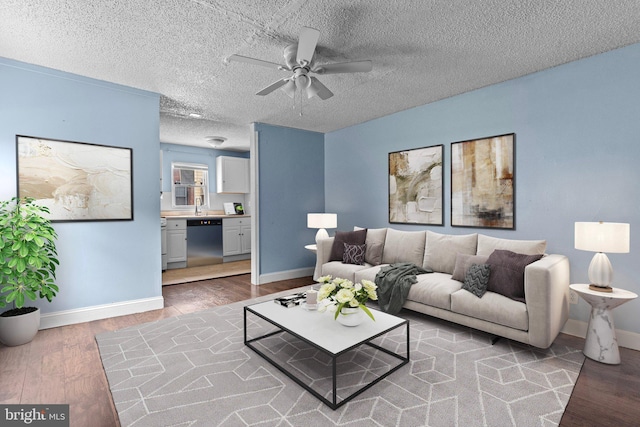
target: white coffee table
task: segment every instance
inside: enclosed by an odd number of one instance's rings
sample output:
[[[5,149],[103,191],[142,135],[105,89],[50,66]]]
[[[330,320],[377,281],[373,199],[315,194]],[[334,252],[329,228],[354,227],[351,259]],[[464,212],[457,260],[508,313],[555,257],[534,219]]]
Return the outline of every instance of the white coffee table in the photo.
[[[361,324],[355,327],[344,326],[334,320],[333,313],[310,311],[300,306],[286,308],[271,301],[244,306],[244,343],[250,348],[331,408],[336,409],[351,399],[374,385],[409,362],[409,321],[374,309],[370,309],[375,318],[375,322],[368,318]],[[311,386],[317,383],[302,380],[292,372],[291,366],[284,364],[275,357],[278,348],[270,349],[269,338],[286,333],[290,334],[327,356],[331,361],[332,392],[329,400]],[[390,367],[388,371],[371,375],[372,380],[353,391],[349,388],[345,397],[338,396],[338,357],[363,345],[367,345],[398,360],[398,364]],[[395,329],[404,327],[406,331],[406,346],[405,355],[398,354],[396,348],[390,349],[384,348],[372,341]],[[257,316],[275,327],[272,331],[256,337],[249,337],[251,326],[247,321],[249,315]],[[401,347],[398,342],[394,341],[398,349]],[[258,320],[249,318],[250,321]]]
[[[585,342],[585,346],[583,352],[585,356],[602,363],[611,364],[619,364],[621,360],[616,335],[612,310],[618,306],[637,297],[635,293],[618,288],[613,288],[612,292],[603,292],[591,290],[588,284],[571,284],[569,288],[576,292],[586,301],[592,306]]]

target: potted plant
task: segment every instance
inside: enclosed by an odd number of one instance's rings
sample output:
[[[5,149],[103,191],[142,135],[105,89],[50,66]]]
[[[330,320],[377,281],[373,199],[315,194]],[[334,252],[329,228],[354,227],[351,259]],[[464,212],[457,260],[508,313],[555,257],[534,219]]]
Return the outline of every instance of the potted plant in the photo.
[[[363,313],[366,313],[371,319],[375,321],[373,314],[364,304],[369,300],[377,300],[377,287],[374,282],[367,280],[362,280],[362,283],[354,283],[349,280],[341,278],[337,278],[333,279],[332,276],[323,276],[317,280],[322,284],[318,292],[318,298],[321,302],[320,311],[328,310],[334,312],[334,320],[338,320],[342,324],[346,326],[357,326],[364,320]]]
[[[45,215],[50,213],[47,207],[36,205],[34,199],[15,197],[7,201],[0,202],[0,309],[10,304],[14,307],[0,314],[0,342],[9,346],[21,345],[31,341],[39,329],[40,321],[40,310],[36,307],[24,307],[25,301],[46,298],[50,303],[60,288],[54,284],[56,268],[59,264],[55,242],[57,235],[49,220]]]

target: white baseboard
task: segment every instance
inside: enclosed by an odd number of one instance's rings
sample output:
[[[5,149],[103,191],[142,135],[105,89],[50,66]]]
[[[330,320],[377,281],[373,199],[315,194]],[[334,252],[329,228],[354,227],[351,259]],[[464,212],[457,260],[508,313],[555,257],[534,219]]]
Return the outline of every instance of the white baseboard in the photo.
[[[138,313],[164,308],[164,297],[157,297],[126,301],[110,304],[100,305],[42,314],[41,319],[40,329],[45,329],[98,320],[113,317]]]
[[[313,266],[308,268],[304,268],[273,273],[265,274],[261,274],[259,277],[259,284],[264,284],[282,280],[286,280],[309,276],[313,276],[315,268]]]
[[[623,330],[616,329],[616,335],[619,347],[622,347],[640,351],[640,334]],[[578,337],[585,338],[588,326],[587,322],[577,320],[573,319],[569,319],[566,323],[561,332]]]

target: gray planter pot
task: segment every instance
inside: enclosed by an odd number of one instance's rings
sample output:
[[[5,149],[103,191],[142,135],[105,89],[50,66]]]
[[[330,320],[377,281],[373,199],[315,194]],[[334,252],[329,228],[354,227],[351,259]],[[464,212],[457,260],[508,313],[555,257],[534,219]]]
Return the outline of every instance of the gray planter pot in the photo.
[[[18,346],[28,343],[33,340],[38,331],[40,324],[40,310],[38,309],[33,312],[17,316],[5,317],[0,317],[0,342],[7,346]]]

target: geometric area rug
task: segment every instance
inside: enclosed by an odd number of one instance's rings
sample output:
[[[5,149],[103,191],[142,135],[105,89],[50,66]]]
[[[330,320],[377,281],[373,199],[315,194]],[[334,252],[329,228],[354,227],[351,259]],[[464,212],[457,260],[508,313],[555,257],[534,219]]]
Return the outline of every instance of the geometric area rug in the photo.
[[[102,362],[122,426],[156,427],[161,426],[373,426],[557,426],[560,421],[584,361],[582,350],[554,344],[545,350],[504,339],[491,346],[491,336],[479,331],[403,309],[400,316],[410,320],[410,362],[336,410],[331,409],[243,344],[243,307],[248,304],[273,299],[275,294],[254,299],[96,335]],[[273,339],[271,351],[294,368],[311,364],[320,365],[327,362],[287,333]],[[343,372],[358,384],[360,380],[369,381],[384,362],[376,354],[364,355],[355,350],[339,361],[339,376]],[[403,328],[379,339],[387,343],[397,341],[400,349],[407,347]]]

